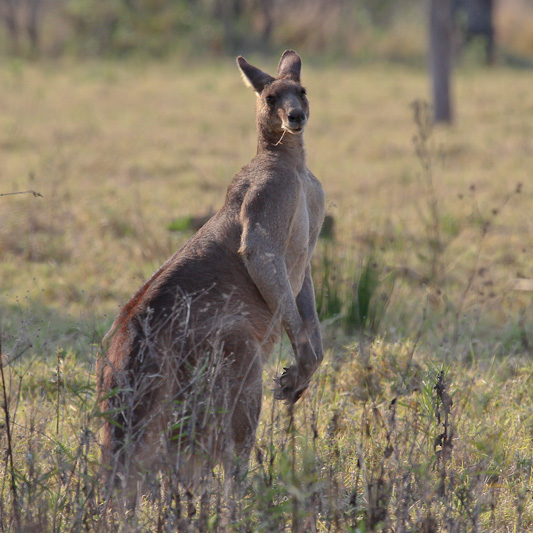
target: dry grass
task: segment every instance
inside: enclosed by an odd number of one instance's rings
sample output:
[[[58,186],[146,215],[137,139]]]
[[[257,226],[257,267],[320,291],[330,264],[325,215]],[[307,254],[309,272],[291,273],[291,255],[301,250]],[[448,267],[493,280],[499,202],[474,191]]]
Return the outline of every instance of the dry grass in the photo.
[[[18,197],[2,198],[0,242],[4,274],[3,288],[30,290],[30,298],[44,290],[43,303],[74,310],[80,302],[80,289],[101,312],[128,296],[135,285],[186,238],[182,235],[169,235],[165,228],[173,218],[218,209],[231,176],[254,154],[253,96],[241,84],[230,59],[222,67],[166,64],[123,66],[111,63],[41,67],[14,63],[2,69],[1,174],[2,192],[31,188],[43,193],[44,199]],[[384,251],[395,265],[419,266],[415,244],[425,225],[418,210],[427,200],[412,140],[416,132],[410,104],[428,93],[426,76],[422,72],[388,65],[384,67],[345,68],[333,67],[307,68],[305,80],[311,93],[312,115],[308,136],[309,165],[322,180],[327,193],[330,213],[337,218],[338,240],[357,248],[372,235],[390,233],[398,242]],[[529,177],[533,141],[529,115],[533,108],[529,72],[499,70],[462,72],[455,83],[458,121],[452,129],[437,131],[433,140],[436,157],[434,182],[442,216],[458,235],[449,254],[449,274],[461,278],[460,263],[473,253],[479,241],[474,216],[486,217],[520,181],[525,189],[499,217],[479,262],[492,273],[498,298],[506,298],[511,281],[519,275],[530,277],[531,227]],[[64,289],[57,291],[47,280],[59,282]]]
[[[361,342],[357,348],[331,353],[308,394],[300,402],[294,418],[267,391],[254,459],[241,493],[230,500],[233,514],[231,531],[420,531],[528,531],[533,525],[531,440],[533,432],[530,389],[532,364],[516,358],[494,359],[489,366],[480,364],[447,366],[411,343]],[[10,467],[4,462],[0,512],[4,528],[23,531],[184,531],[217,531],[226,506],[220,470],[202,480],[205,495],[193,505],[185,490],[176,502],[160,490],[164,480],[153,475],[149,492],[135,513],[114,515],[106,504],[99,474],[95,428],[100,424],[93,408],[92,373],[88,365],[71,352],[59,352],[57,365],[35,362],[12,365],[7,374],[10,402],[17,503],[16,508],[9,480]]]
[[[259,448],[235,529],[278,530],[294,525],[305,529],[305,517],[313,510],[318,530],[438,528],[510,531],[533,527],[531,492],[531,405],[532,292],[514,290],[516,278],[533,279],[533,233],[531,171],[533,144],[531,72],[505,69],[459,71],[455,83],[457,122],[452,128],[433,131],[426,142],[430,173],[416,154],[413,137],[419,135],[411,104],[429,93],[424,71],[392,65],[356,66],[305,64],[304,73],[313,110],[307,136],[309,166],[322,181],[328,198],[328,213],[335,218],[335,241],[320,245],[316,258],[317,285],[332,279],[346,302],[361,263],[372,257],[382,278],[394,276],[394,289],[377,331],[381,340],[372,343],[336,328],[334,318],[324,324],[329,357],[315,388],[298,409],[295,434],[287,434],[286,412],[272,405],[267,385]],[[0,193],[32,189],[44,195],[0,197],[1,329],[10,399],[14,422],[14,458],[23,520],[54,530],[112,527],[99,516],[92,465],[98,454],[92,436],[93,364],[98,343],[120,305],[189,235],[166,230],[177,217],[202,214],[221,205],[228,181],[254,154],[253,94],[243,86],[231,59],[218,64],[142,63],[29,64],[4,61],[0,74]],[[2,522],[13,520],[7,462],[2,461]],[[453,396],[448,434],[442,439],[445,398],[437,387],[440,369],[448,373],[444,392]],[[157,509],[148,505],[135,527],[157,529]],[[216,501],[209,509],[211,528],[217,523]],[[331,253],[334,271],[325,269],[321,259]],[[57,345],[65,367],[57,368]],[[267,371],[267,381],[276,373],[274,366]]]

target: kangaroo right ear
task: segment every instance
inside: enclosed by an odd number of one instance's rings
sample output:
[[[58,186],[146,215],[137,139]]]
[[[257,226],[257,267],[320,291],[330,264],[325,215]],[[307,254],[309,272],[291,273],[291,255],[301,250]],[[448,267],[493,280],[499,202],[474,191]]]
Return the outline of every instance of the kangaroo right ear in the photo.
[[[260,95],[266,85],[273,82],[276,79],[261,70],[248,63],[241,55],[237,59],[237,63],[242,75],[244,81],[246,85],[253,88],[258,95]]]
[[[278,70],[277,75],[278,79],[287,78],[297,82],[300,82],[302,63],[300,56],[296,52],[292,50],[286,50],[282,55],[278,66]]]

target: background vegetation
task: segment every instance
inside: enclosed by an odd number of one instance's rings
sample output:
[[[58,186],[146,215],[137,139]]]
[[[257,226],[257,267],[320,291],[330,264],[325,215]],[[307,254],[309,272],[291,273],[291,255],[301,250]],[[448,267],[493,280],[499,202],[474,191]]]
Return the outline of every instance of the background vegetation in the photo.
[[[421,27],[385,2],[360,30],[332,8],[321,27],[328,38],[319,43],[290,32],[277,18],[267,48],[238,40],[260,66],[273,72],[277,57],[255,53],[301,46],[312,117],[306,134],[309,166],[323,182],[333,226],[321,241],[314,259],[314,275],[328,356],[313,385],[292,414],[271,399],[270,383],[291,353],[284,345],[265,371],[264,408],[257,446],[243,494],[232,502],[233,530],[358,531],[526,531],[533,528],[532,470],[533,408],[533,232],[531,175],[533,147],[533,77],[527,59],[525,6],[508,0],[499,6],[500,63],[488,71],[480,66],[475,43],[460,56],[454,85],[458,118],[452,127],[433,129],[427,108],[428,80],[422,61],[426,47]],[[73,21],[92,23],[87,2],[52,3],[44,21],[62,21],[62,32],[42,27],[41,54],[62,56],[29,62],[21,40],[19,54],[4,56],[0,69],[0,193],[33,190],[43,195],[0,196],[0,281],[1,403],[0,528],[7,531],[128,530],[216,530],[224,513],[219,470],[207,480],[207,496],[193,505],[185,493],[179,502],[167,500],[157,485],[135,516],[115,516],[106,509],[98,475],[98,414],[94,404],[94,360],[102,337],[123,302],[192,232],[195,221],[220,207],[229,179],[255,154],[254,95],[243,86],[219,23],[200,17],[219,41],[183,30],[183,48],[172,25],[172,46],[155,44],[166,32],[135,27],[134,47],[114,42],[104,51],[83,40],[95,31],[72,36]],[[119,12],[116,39],[135,23]],[[131,4],[158,10],[163,2]],[[506,49],[518,55],[520,62],[506,60]],[[108,3],[108,9],[126,9],[126,3]],[[160,22],[171,25],[173,19],[165,13]],[[188,10],[192,3],[171,4]]]
[[[182,56],[220,56],[226,53],[257,51],[267,52],[291,46],[311,56],[346,57],[367,60],[379,57],[398,61],[423,63],[426,56],[426,32],[429,0],[277,0],[98,0],[0,0],[0,52],[30,57],[59,57],[67,55],[121,57],[133,54],[154,57],[169,56],[177,53]],[[529,0],[453,0],[457,51],[461,49],[468,38],[469,13],[480,21],[484,19],[485,6],[493,3],[493,21],[499,52],[499,60],[518,64],[531,63],[533,56],[533,8]],[[478,31],[487,21],[476,23]],[[467,4],[474,6],[472,10],[466,9]]]

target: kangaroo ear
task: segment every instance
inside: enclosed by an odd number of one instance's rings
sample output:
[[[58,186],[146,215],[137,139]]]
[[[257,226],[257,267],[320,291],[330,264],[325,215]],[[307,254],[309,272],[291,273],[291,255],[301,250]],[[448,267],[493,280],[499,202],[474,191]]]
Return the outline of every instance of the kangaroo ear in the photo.
[[[259,96],[266,85],[274,81],[274,78],[256,67],[250,64],[240,55],[237,59],[237,63],[242,75],[244,81],[246,85],[253,88]]]
[[[287,78],[300,83],[300,77],[301,73],[302,63],[300,56],[296,52],[292,50],[286,50],[282,55],[278,66],[277,75],[278,79],[283,78]]]

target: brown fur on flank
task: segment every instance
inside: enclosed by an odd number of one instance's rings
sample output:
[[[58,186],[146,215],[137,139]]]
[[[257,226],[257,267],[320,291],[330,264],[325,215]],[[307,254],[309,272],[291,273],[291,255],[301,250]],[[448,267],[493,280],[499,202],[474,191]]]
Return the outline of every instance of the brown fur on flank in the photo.
[[[285,330],[294,351],[295,363],[279,378],[275,397],[292,403],[299,399],[324,356],[311,276],[310,263],[324,215],[325,201],[321,184],[307,168],[302,133],[309,116],[309,104],[300,80],[301,58],[294,51],[288,50],[282,55],[275,79],[239,57],[237,61],[244,78],[257,94],[256,116],[258,139],[257,155],[231,181],[223,207],[137,291],[115,320],[105,339],[98,365],[98,393],[104,418],[102,446],[104,463],[112,480],[121,480],[130,495],[136,493],[145,474],[163,469],[176,473],[177,480],[191,486],[203,468],[221,460],[228,478],[236,465],[245,470],[254,440],[261,407],[263,364]]]

